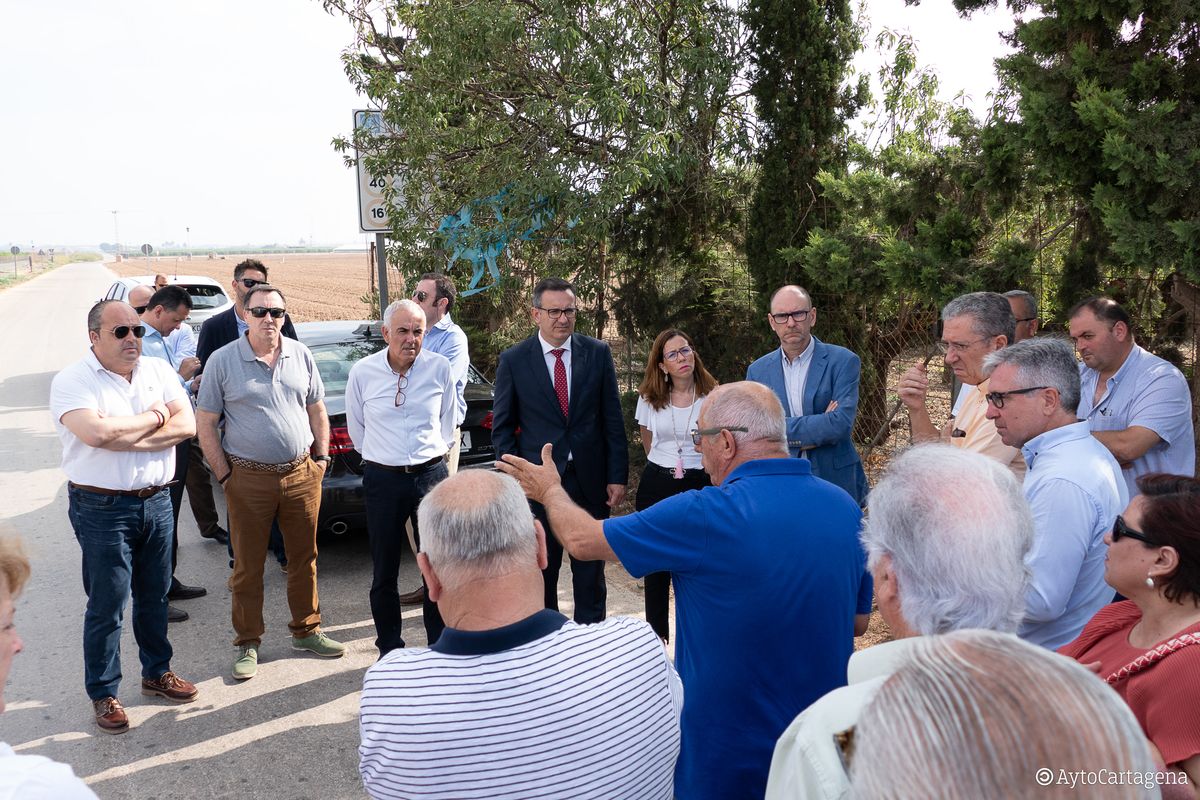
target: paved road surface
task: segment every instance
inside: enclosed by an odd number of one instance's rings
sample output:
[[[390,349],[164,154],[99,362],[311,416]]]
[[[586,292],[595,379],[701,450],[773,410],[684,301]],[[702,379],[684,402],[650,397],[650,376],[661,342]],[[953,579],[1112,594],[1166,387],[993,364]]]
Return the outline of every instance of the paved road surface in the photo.
[[[182,510],[179,578],[210,590],[207,597],[177,604],[191,613],[191,620],[170,627],[174,670],[198,685],[201,698],[183,707],[140,695],[137,651],[127,613],[122,643],[122,699],[134,727],[122,736],[98,733],[83,686],[81,643],[85,599],[80,578],[80,552],[67,519],[66,480],[59,467],[61,450],[47,407],[52,375],[87,351],[86,312],[115,276],[101,264],[69,265],[0,293],[0,534],[20,534],[32,557],[34,574],[17,607],[16,623],[26,650],[16,657],[5,694],[8,708],[0,718],[0,738],[19,753],[42,755],[71,764],[101,798],[204,798],[227,797],[332,798],[364,796],[357,774],[357,700],[363,674],[376,657],[367,593],[372,572],[364,534],[321,541],[319,579],[325,632],[350,645],[347,657],[328,662],[289,649],[284,575],[270,562],[266,571],[265,634],[258,676],[242,684],[228,677],[233,655],[225,549],[200,537],[187,507]],[[614,574],[609,591],[609,612],[641,616],[642,599],[626,576]],[[405,636],[411,647],[425,643],[418,609],[405,612]],[[401,590],[420,580],[411,557],[402,564]],[[569,565],[564,564],[560,594],[568,614],[570,603]]]

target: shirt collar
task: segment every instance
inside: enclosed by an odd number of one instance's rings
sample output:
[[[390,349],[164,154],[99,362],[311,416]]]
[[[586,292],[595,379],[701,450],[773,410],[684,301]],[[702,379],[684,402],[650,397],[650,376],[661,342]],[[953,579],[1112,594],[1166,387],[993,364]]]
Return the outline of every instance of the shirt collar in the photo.
[[[540,330],[537,335],[543,351],[544,356],[548,354],[556,347],[548,342],[542,337]],[[562,349],[568,352],[571,352],[571,343],[572,337],[570,337],[557,349]]]
[[[722,483],[722,487],[737,479],[754,476],[771,475],[787,475],[800,476],[811,475],[811,463],[808,459],[788,458],[757,459],[744,462],[730,472]]]
[[[815,345],[815,337],[810,336],[809,342],[805,349],[790,363],[781,345],[780,350],[781,359],[785,368],[793,364],[799,365],[807,363],[811,361]]]
[[[85,355],[84,359],[92,370],[98,372],[104,372],[124,380],[123,376],[109,370],[100,363],[94,352],[94,349],[89,347]],[[140,366],[141,355],[135,364],[132,377],[136,376]]]
[[[432,327],[435,330],[444,331],[448,331],[454,324],[449,311]]]
[[[1069,441],[1086,439],[1091,437],[1089,425],[1085,420],[1049,430],[1031,439],[1021,448],[1027,466],[1031,471],[1038,454]]]
[[[1109,379],[1108,384],[1119,384],[1121,379],[1125,377],[1126,373],[1135,370],[1134,362],[1140,360],[1141,352],[1144,352],[1142,348],[1135,344],[1121,366]]]
[[[528,617],[510,625],[483,631],[464,631],[448,627],[443,630],[437,641],[430,649],[436,652],[448,655],[481,655],[501,652],[525,645],[556,632],[568,622],[567,618],[558,611],[543,609]]]

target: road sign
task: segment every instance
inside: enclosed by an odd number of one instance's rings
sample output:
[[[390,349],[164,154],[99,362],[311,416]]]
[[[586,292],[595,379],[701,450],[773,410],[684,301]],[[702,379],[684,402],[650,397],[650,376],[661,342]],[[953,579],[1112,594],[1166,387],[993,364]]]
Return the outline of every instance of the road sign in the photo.
[[[401,179],[396,176],[377,176],[369,174],[361,154],[358,154],[357,181],[358,185],[360,228],[362,232],[387,232],[391,231],[388,206],[384,198],[384,189],[390,184],[397,192],[402,186]],[[389,132],[379,111],[355,110],[354,115],[354,126],[356,131],[363,130],[370,135],[383,135]]]
[[[147,256],[151,255],[153,251],[153,247],[148,243],[142,245],[140,249],[143,254]]]
[[[17,255],[21,252],[19,247],[14,245],[15,246],[11,246],[10,251],[11,255]]]

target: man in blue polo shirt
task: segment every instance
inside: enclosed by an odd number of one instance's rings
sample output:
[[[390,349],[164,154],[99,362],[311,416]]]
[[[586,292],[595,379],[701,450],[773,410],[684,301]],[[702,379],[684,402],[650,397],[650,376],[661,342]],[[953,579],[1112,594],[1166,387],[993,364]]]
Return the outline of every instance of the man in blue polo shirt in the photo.
[[[682,750],[676,769],[675,795],[680,798],[759,798],[763,795],[775,740],[798,713],[830,689],[844,685],[854,636],[865,631],[873,589],[858,536],[860,509],[845,491],[812,475],[808,460],[788,458],[783,409],[773,391],[757,383],[742,382],[722,386],[709,395],[693,436],[714,486],[669,498],[642,512],[601,522],[573,503],[562,488],[548,448],[542,452],[543,467],[511,455],[504,456],[499,468],[519,479],[528,497],[545,505],[555,533],[575,558],[619,560],[633,576],[669,570],[676,580],[677,622],[676,663],[687,694],[682,719]]]

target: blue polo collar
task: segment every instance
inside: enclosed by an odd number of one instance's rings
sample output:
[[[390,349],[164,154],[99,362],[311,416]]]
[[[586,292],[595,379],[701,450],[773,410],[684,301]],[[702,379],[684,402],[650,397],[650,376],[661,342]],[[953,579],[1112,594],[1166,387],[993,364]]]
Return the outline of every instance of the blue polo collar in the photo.
[[[770,459],[758,459],[745,462],[733,470],[722,483],[722,487],[731,482],[742,478],[773,475],[808,476],[812,474],[811,462],[806,459],[786,458],[781,457]]]
[[[544,609],[526,618],[504,627],[482,631],[464,631],[448,627],[444,629],[437,641],[430,649],[441,654],[466,656],[491,654],[506,651],[532,642],[558,631],[568,621],[565,616],[554,610]]]

